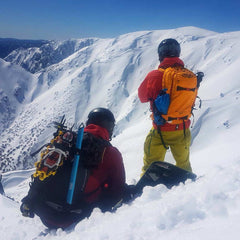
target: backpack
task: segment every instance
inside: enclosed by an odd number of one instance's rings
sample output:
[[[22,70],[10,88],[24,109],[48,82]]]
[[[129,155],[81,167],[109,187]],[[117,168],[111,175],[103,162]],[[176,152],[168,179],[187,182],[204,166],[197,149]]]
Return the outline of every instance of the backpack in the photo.
[[[32,177],[31,189],[38,189],[41,185],[41,191],[38,191],[39,198],[46,202],[47,201],[54,202],[64,206],[66,202],[72,168],[75,154],[80,154],[80,160],[77,172],[77,177],[75,189],[73,197],[73,203],[78,202],[84,193],[84,190],[89,176],[92,170],[98,167],[102,160],[107,146],[111,145],[108,141],[96,137],[90,133],[85,132],[83,136],[82,145],[80,150],[75,148],[77,135],[72,129],[68,129],[60,123],[56,123],[57,131],[54,135],[54,137],[44,148],[41,152],[40,160],[35,163],[36,170]]]
[[[76,133],[71,131],[66,131],[65,133],[61,132],[59,134],[56,138],[52,139],[51,141],[41,153],[40,160],[35,163],[36,171],[33,175],[34,178],[38,178],[42,181],[51,176],[53,176],[56,174],[59,167],[64,167],[65,162],[72,162],[74,157],[75,151]],[[97,168],[100,162],[102,161],[106,147],[111,144],[107,141],[96,137],[90,133],[85,132],[83,136],[83,140],[82,145],[80,152],[80,158],[82,166],[87,169],[92,169]]]
[[[203,73],[196,75],[189,70],[181,66],[176,66],[174,67],[170,67],[166,69],[160,68],[159,67],[159,71],[163,72],[162,85],[162,89],[156,99],[154,100],[153,105],[154,120],[157,125],[162,125],[166,122],[173,124],[179,124],[184,122],[184,120],[188,120],[191,116],[194,105],[197,95],[198,88],[203,76]],[[201,74],[201,79],[197,76]]]

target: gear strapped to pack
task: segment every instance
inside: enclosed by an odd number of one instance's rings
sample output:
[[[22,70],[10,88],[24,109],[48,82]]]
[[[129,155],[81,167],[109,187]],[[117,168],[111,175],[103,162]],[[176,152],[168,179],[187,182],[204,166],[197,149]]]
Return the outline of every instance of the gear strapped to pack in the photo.
[[[32,154],[32,156],[37,154],[41,150],[40,160],[35,163],[36,168],[36,172],[33,174],[33,178],[38,178],[42,181],[52,175],[53,176],[56,174],[58,167],[62,166],[66,161],[73,161],[74,154],[81,154],[81,164],[84,168],[88,169],[92,169],[96,168],[102,160],[105,152],[106,147],[111,145],[109,141],[96,137],[90,133],[86,132],[84,133],[82,147],[79,153],[75,146],[77,134],[71,130],[73,129],[67,130],[66,127],[61,123],[55,123],[57,131],[54,135],[54,139],[51,140],[50,143],[45,145],[39,149],[39,150]],[[46,148],[42,150],[44,146]]]
[[[51,141],[41,153],[41,155],[40,160],[35,163],[36,168],[36,172],[33,175],[34,178],[38,178],[42,181],[52,175],[53,176],[56,174],[58,167],[63,165],[64,161],[68,161],[72,160],[74,154],[74,150],[73,147],[76,141],[76,133],[71,130],[66,130],[66,127],[61,123],[55,123],[56,125],[57,131],[58,132],[54,133],[55,138],[51,140]]]

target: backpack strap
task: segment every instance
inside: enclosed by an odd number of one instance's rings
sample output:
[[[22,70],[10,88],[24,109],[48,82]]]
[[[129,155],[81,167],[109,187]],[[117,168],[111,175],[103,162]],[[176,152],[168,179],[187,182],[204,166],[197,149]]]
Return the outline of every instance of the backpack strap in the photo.
[[[101,138],[97,137],[90,133],[86,132],[84,134],[82,146],[80,154],[81,156],[81,160],[84,167],[88,169],[92,169],[97,168],[100,163],[102,162],[105,151],[107,146],[111,146],[110,142]]]
[[[161,130],[161,126],[159,125],[157,125],[157,129],[158,133],[159,134],[163,145],[166,150],[170,149],[168,148],[170,147],[167,147],[163,139],[163,138]]]

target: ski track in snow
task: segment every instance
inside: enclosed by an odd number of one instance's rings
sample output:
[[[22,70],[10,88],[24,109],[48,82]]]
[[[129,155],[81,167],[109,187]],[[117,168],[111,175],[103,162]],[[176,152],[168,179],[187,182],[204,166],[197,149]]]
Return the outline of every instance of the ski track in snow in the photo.
[[[240,108],[240,89],[238,71],[240,60],[240,32],[226,33],[221,34],[193,27],[188,27],[170,30],[145,31],[126,34],[113,39],[96,39],[88,45],[77,48],[66,58],[34,74],[30,73],[16,65],[0,59],[0,121],[4,122],[0,129],[0,162],[3,171],[3,184],[7,195],[16,201],[0,196],[0,229],[1,239],[11,240],[46,239],[85,239],[102,240],[109,239],[144,240],[159,239],[170,240],[174,239],[183,240],[222,240],[239,238],[240,204],[240,151],[239,146],[240,124],[239,120]],[[203,71],[205,76],[198,94],[202,100],[202,108],[195,112],[195,122],[192,128],[191,162],[194,171],[199,177],[196,182],[187,181],[185,185],[181,185],[170,190],[161,185],[154,188],[146,187],[141,198],[137,198],[131,205],[125,205],[118,209],[116,213],[101,213],[100,209],[95,209],[90,217],[77,224],[74,229],[65,232],[60,229],[49,232],[45,237],[38,234],[46,229],[38,218],[30,219],[22,217],[19,210],[20,201],[27,193],[35,159],[29,157],[30,153],[49,140],[53,131],[51,122],[58,120],[66,113],[68,126],[85,121],[88,113],[92,108],[100,106],[109,107],[115,114],[117,123],[112,144],[118,148],[123,156],[126,172],[127,182],[131,184],[137,181],[141,172],[144,140],[151,127],[148,108],[148,104],[140,104],[136,90],[148,72],[158,66],[156,49],[161,40],[169,37],[176,38],[182,45],[182,58],[188,67],[194,71]],[[14,95],[13,89],[25,89],[21,93],[24,98]],[[166,156],[166,161],[175,163],[169,151]],[[60,47],[61,43],[56,43],[54,55]],[[80,46],[80,39],[75,46]],[[31,59],[26,59],[31,66]],[[23,83],[22,79],[29,79]]]

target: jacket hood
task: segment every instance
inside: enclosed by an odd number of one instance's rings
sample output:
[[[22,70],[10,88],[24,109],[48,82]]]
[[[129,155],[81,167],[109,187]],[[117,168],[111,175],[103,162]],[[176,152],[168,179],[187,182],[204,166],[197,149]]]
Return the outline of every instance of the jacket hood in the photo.
[[[94,136],[99,137],[105,140],[109,141],[109,135],[108,131],[104,128],[100,126],[94,124],[90,124],[88,125],[84,128],[84,132],[87,132],[93,134]]]
[[[181,59],[177,57],[173,57],[169,58],[165,57],[167,58],[163,58],[165,59],[160,63],[159,68],[166,68],[170,67],[174,65],[179,65],[184,67],[184,63]]]

